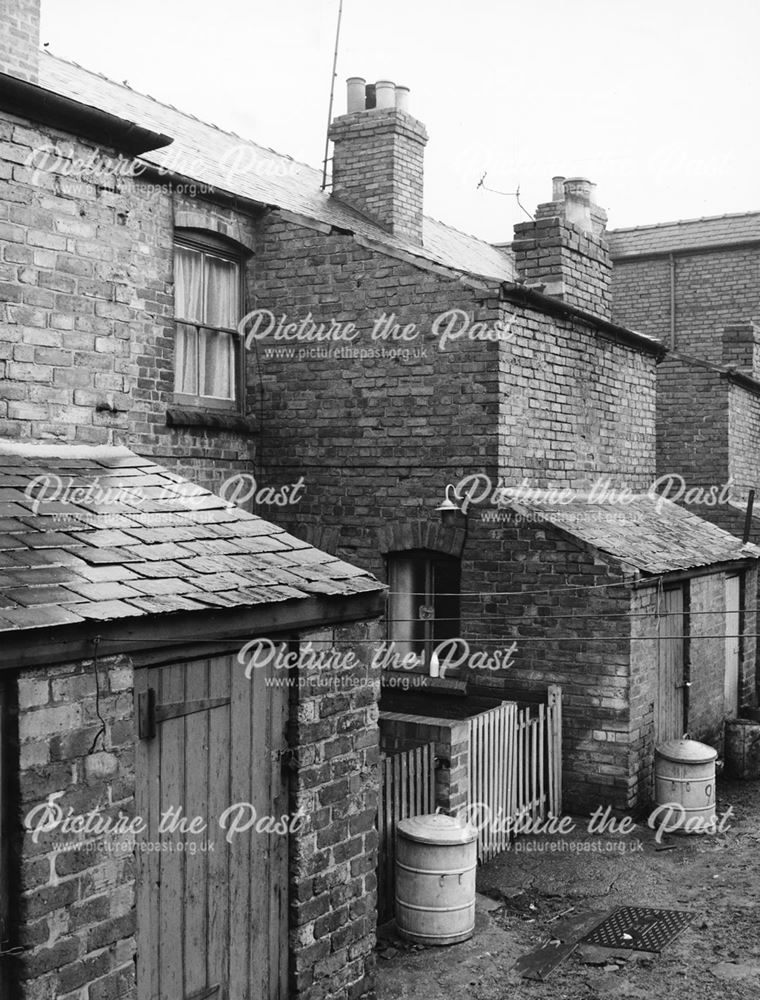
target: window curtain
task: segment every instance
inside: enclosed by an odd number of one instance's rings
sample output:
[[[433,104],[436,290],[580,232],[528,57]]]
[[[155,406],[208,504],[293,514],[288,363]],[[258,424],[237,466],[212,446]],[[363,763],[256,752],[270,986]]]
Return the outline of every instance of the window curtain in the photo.
[[[175,247],[175,314],[178,320],[182,319],[201,322],[203,317],[203,255],[185,248]],[[175,391],[194,395],[198,393],[198,337],[195,327],[177,323],[175,350]]]
[[[234,262],[182,247],[175,247],[175,314],[178,319],[175,348],[175,390],[182,393],[226,399],[235,399],[235,360],[236,340],[233,334],[203,328],[203,324],[234,329],[237,324],[238,299],[237,266]],[[184,323],[180,320],[196,322],[200,328]]]
[[[234,359],[235,342],[232,334],[214,331],[202,331],[199,355],[200,359],[199,379],[201,395],[230,399],[234,397],[235,364]],[[206,271],[205,275],[206,301],[204,321],[212,326],[234,328],[236,324],[237,302],[237,268],[233,262],[210,256],[205,256]]]

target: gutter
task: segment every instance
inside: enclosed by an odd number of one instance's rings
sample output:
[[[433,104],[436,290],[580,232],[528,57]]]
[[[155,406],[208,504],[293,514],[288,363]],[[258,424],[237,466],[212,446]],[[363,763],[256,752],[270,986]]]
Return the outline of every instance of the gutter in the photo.
[[[667,584],[685,582],[693,578],[746,569],[756,565],[760,557],[749,555],[741,558],[675,571],[656,574],[629,583],[632,590],[638,590],[658,585],[662,583]]]
[[[727,381],[760,396],[760,380],[748,375],[737,368],[724,367],[697,357],[673,351],[668,353],[669,360],[675,360],[691,366],[713,372]]]
[[[136,155],[168,146],[174,141],[171,137],[140,126],[135,123],[7,74],[0,72],[0,110],[70,133],[78,137],[101,143],[129,154]]]
[[[524,285],[504,281],[501,286],[502,298],[520,305],[532,307],[539,311],[563,319],[574,319],[594,328],[600,333],[612,340],[651,354],[660,360],[668,353],[667,348],[660,342],[615,323],[541,293]]]

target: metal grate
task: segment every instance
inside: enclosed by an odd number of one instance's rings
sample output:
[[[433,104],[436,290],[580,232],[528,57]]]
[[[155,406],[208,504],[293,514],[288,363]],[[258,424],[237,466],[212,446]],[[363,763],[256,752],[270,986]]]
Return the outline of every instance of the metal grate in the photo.
[[[634,907],[620,907],[583,938],[584,942],[610,948],[659,952],[668,944],[691,922],[693,914],[685,911]]]

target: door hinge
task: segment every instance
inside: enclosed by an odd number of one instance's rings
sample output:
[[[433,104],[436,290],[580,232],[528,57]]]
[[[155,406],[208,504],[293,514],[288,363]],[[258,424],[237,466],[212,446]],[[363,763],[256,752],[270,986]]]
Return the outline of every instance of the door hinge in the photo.
[[[230,704],[230,698],[207,699],[157,705],[155,689],[149,687],[145,692],[141,692],[138,696],[138,735],[140,739],[150,739],[155,737],[157,724],[170,719],[178,718]]]

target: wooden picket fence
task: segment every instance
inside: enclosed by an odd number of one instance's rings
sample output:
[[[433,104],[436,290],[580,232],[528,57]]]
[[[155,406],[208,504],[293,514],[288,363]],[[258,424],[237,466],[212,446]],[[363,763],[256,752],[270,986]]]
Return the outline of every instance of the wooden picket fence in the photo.
[[[558,817],[561,812],[561,750],[562,732],[560,687],[550,686],[546,704],[521,708],[514,702],[507,702],[469,719],[470,741],[469,803],[471,820],[479,827],[478,861],[486,861],[507,848],[513,836],[514,825],[520,818],[543,819],[550,813]]]
[[[550,686],[546,703],[522,708],[515,702],[504,702],[469,719],[469,780],[468,797],[470,816],[479,826],[478,861],[486,861],[507,848],[512,838],[510,827],[521,817],[540,819],[561,814],[562,757],[561,688]],[[435,742],[383,757],[381,764],[378,816],[379,851],[378,862],[378,917],[380,923],[392,919],[394,912],[395,878],[395,841],[397,824],[403,818],[435,812]]]
[[[381,762],[380,787],[380,797],[378,807],[379,854],[378,859],[378,918],[380,923],[392,919],[394,912],[395,874],[395,845],[396,827],[399,821],[410,816],[429,814],[435,811],[435,743],[431,742],[384,758]]]

